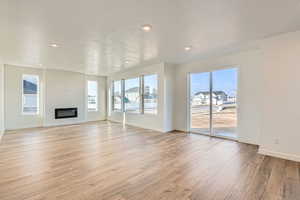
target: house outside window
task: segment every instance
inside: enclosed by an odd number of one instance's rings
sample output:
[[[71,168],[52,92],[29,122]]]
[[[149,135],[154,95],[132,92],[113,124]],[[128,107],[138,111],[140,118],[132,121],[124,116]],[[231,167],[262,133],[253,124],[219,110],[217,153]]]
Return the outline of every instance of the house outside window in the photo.
[[[35,115],[39,114],[39,77],[36,75],[23,75],[22,78],[22,113],[26,115]]]
[[[88,95],[87,99],[88,105],[88,111],[98,111],[98,82],[96,81],[88,81],[87,87],[88,89]]]

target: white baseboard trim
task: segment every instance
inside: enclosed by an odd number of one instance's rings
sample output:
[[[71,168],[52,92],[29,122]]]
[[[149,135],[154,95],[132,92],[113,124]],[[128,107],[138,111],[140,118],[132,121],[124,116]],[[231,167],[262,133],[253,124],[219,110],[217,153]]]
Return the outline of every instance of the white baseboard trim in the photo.
[[[241,139],[243,138],[239,138],[236,140],[240,143],[248,144],[253,145],[259,146],[257,145],[260,145],[252,141]]]
[[[185,133],[189,133],[190,131],[183,129],[176,129],[175,127],[174,131],[184,132]]]
[[[66,122],[56,123],[52,123],[44,124],[43,127],[51,127],[60,126],[73,125],[85,123],[87,121],[77,121],[75,122]]]
[[[55,123],[49,124],[44,124],[43,127],[49,127],[62,126],[73,125],[77,125],[86,123],[91,122],[104,121],[107,119],[100,119],[98,120],[87,120],[72,122]]]
[[[111,119],[106,119],[109,121],[117,123],[122,123],[122,121],[115,120]]]
[[[102,121],[106,121],[106,118],[103,118],[99,119],[95,119],[87,120],[84,122],[93,122]]]
[[[300,162],[300,156],[292,154],[283,153],[274,151],[268,150],[264,148],[260,147],[258,153],[264,155],[275,157],[279,158],[293,161]]]
[[[14,131],[28,129],[41,128],[45,127],[43,128],[54,127],[64,126],[73,125],[77,125],[86,123],[90,122],[105,121],[107,120],[105,119],[102,119],[98,120],[88,120],[90,121],[83,120],[85,121],[70,122],[58,123],[44,124],[40,126],[30,126],[21,128],[11,129],[6,130],[8,131]],[[0,142],[1,140],[1,130],[0,132]]]
[[[29,126],[16,128],[6,129],[6,131],[15,131],[29,129],[40,128],[44,127],[41,125],[39,126]]]
[[[145,129],[153,130],[155,131],[165,133],[170,132],[172,131],[167,131],[159,129],[152,128],[146,127],[144,127],[138,124],[132,123],[130,123],[126,122],[126,125],[132,126]],[[121,123],[122,125],[123,121],[120,121],[112,119],[107,119],[107,120],[112,122]]]

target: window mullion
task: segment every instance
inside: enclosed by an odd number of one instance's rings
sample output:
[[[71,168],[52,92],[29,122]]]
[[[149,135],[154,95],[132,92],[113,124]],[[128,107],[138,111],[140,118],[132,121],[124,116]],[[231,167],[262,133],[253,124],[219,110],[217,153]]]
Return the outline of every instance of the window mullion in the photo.
[[[209,119],[210,117],[209,121],[210,120],[209,124],[210,128],[209,127],[210,131],[210,135],[213,135],[213,118],[212,113],[213,115],[213,106],[212,104],[213,98],[212,94],[213,96],[213,79],[212,72],[210,72],[209,75],[209,86],[210,98],[209,102],[210,100],[209,111]]]
[[[126,112],[125,107],[125,100],[124,102],[125,94],[125,81],[123,78],[121,81],[121,108],[122,112]]]
[[[143,74],[140,78],[140,113],[143,114],[144,114],[144,78]]]
[[[111,94],[112,94],[111,97],[112,98],[111,101],[112,103],[111,108],[113,112],[115,109],[115,83],[116,82],[112,81]]]

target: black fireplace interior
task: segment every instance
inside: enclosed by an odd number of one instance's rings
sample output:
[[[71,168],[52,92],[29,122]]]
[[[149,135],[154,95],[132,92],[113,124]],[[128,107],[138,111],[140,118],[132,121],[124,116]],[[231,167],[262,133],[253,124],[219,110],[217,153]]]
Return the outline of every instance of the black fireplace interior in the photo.
[[[56,108],[55,111],[55,119],[70,118],[77,118],[78,116],[78,112],[77,108]]]

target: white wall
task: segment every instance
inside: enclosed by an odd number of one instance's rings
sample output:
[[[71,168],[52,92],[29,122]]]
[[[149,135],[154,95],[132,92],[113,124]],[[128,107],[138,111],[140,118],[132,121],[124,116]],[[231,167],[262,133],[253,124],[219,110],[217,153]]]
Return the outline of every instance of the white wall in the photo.
[[[80,123],[88,121],[106,120],[106,78],[97,76],[90,76],[79,73],[56,70],[46,70],[45,81],[46,79],[45,100],[45,115],[44,126],[49,126],[69,124]],[[94,80],[98,81],[98,103],[99,103],[97,112],[87,112],[87,80]],[[78,107],[78,118],[62,119],[54,119],[54,112],[55,108],[65,108],[68,107]]]
[[[86,115],[85,105],[86,101],[86,91],[85,93],[86,84],[85,75],[80,73],[63,71],[55,70],[46,70],[45,83],[46,86],[45,91],[45,107],[44,126],[62,125],[66,124],[81,123],[85,121]],[[55,108],[70,108],[74,107],[78,108],[78,118],[60,119],[55,119],[55,111],[54,113]]]
[[[5,82],[5,129],[9,130],[12,129],[28,128],[33,127],[41,127],[43,124],[43,120],[42,116],[43,112],[42,106],[40,108],[40,115],[23,115],[22,112],[22,75],[25,74],[39,75],[40,79],[40,83],[43,83],[43,71],[38,69],[30,68],[20,67],[5,65],[5,78],[4,76]],[[41,106],[43,103],[42,92],[40,92]]]
[[[80,73],[55,70],[47,70],[16,66],[5,65],[5,128],[8,130],[37,127],[80,123],[88,121],[106,120],[106,78],[97,76],[88,76]],[[22,74],[35,74],[40,76],[40,115],[22,115]],[[87,92],[87,80],[97,80],[98,82],[99,112],[87,112],[87,100],[86,96]],[[54,109],[62,107],[78,107],[78,118],[62,119],[54,120]]]
[[[175,108],[175,100],[177,97],[175,91],[175,74],[176,66],[174,65],[169,64],[165,64],[164,73],[164,86],[165,84],[164,91],[164,117],[164,126],[165,130],[174,130],[175,128],[174,119],[175,121],[175,116],[173,111]]]
[[[175,97],[176,101],[175,112],[175,129],[184,131],[188,131],[188,122],[187,118],[188,114],[188,106],[187,108],[188,100],[188,77],[189,73],[194,73],[207,72],[220,69],[233,68],[238,68],[239,73],[238,86],[238,139],[242,142],[256,144],[259,142],[260,129],[262,96],[261,94],[262,74],[261,62],[262,55],[260,50],[250,50],[249,51],[237,53],[236,54],[219,57],[181,65],[177,66],[176,71],[176,92]]]
[[[172,108],[167,108],[166,92],[170,91],[170,87],[169,80],[167,83],[165,78],[170,70],[167,70],[165,64],[161,62],[161,64],[143,67],[138,67],[132,68],[128,70],[113,74],[108,77],[107,85],[109,90],[111,88],[111,84],[113,80],[127,79],[137,77],[141,75],[154,74],[158,75],[158,115],[144,114],[144,115],[132,113],[126,113],[124,114],[120,112],[110,112],[108,119],[114,121],[123,122],[123,116],[125,116],[126,122],[128,124],[140,127],[156,130],[161,132],[165,132],[173,130],[172,124],[167,117],[166,112],[169,112],[169,115],[172,115]],[[108,99],[109,97],[109,102],[111,97],[109,95]]]
[[[300,161],[300,135],[299,131],[300,113],[300,106],[299,108],[300,97],[300,31],[297,32],[289,33],[262,41],[262,49],[264,53],[264,57],[263,68],[264,72],[263,87],[263,108],[260,152],[262,153]]]
[[[4,66],[0,61],[0,142],[4,131],[4,126],[5,128],[4,123]]]

